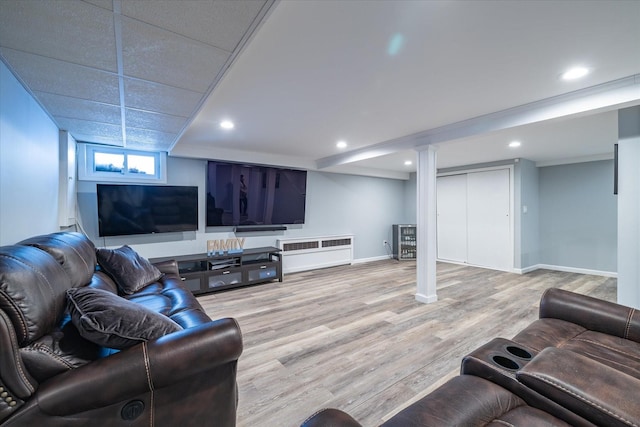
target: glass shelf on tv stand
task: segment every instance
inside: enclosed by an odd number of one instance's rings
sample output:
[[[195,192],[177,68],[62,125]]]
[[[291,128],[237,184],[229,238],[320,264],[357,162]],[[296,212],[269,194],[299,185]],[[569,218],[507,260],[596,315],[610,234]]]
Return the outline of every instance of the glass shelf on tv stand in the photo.
[[[244,286],[270,282],[277,279],[281,283],[283,279],[282,270],[282,260],[279,248],[273,247],[248,248],[240,252],[236,252],[210,255],[205,253],[201,254],[187,255],[150,259],[151,263],[172,260],[176,261],[183,284],[196,295]]]

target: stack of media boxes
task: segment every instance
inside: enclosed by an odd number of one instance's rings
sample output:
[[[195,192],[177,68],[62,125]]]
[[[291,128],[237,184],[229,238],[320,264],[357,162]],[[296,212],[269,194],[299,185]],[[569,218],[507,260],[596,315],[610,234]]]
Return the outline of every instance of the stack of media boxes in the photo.
[[[415,224],[411,225],[394,224],[392,227],[393,235],[393,257],[399,260],[415,260],[417,251],[416,230],[417,229]]]

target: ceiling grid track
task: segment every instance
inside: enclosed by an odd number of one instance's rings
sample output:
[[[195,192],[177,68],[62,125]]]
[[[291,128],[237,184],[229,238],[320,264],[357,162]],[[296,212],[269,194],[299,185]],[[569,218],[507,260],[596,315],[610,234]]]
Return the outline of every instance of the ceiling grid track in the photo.
[[[124,76],[123,65],[122,42],[122,25],[121,4],[121,0],[113,0],[114,26],[116,51],[116,55],[118,78],[119,91],[121,120],[122,140],[123,147],[127,147],[126,126],[126,113],[124,89]]]

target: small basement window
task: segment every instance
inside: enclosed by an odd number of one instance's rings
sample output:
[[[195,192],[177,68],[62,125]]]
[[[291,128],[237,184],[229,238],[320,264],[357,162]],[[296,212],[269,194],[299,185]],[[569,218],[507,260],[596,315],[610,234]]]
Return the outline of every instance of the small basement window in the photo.
[[[166,152],[147,152],[87,144],[78,144],[79,180],[102,181],[149,182],[166,183]]]

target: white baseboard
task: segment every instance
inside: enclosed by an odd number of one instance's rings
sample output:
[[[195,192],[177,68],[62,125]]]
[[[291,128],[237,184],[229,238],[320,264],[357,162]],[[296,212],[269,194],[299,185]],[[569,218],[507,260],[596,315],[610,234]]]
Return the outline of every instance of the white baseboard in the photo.
[[[427,295],[419,293],[416,293],[415,296],[416,301],[426,304],[437,302],[437,295]]]
[[[599,276],[617,278],[617,272],[604,271],[598,270],[589,269],[555,265],[543,264],[539,264],[527,267],[521,269],[513,269],[520,274],[524,274],[540,269],[545,269],[549,270],[566,272]]]
[[[548,270],[590,275],[617,278],[617,272],[588,269],[564,266],[544,264],[537,264],[523,268],[516,268],[509,270],[500,270],[520,274],[526,274],[539,269],[544,269]],[[285,274],[324,268],[335,266],[341,264],[320,263],[301,267],[286,269],[282,272]],[[355,264],[359,264],[390,259],[390,255],[382,255],[374,257],[353,259],[351,263],[346,263],[342,265]],[[446,260],[437,260],[440,262],[490,269],[492,268],[471,265],[464,263]],[[428,296],[420,296],[426,303],[429,298]]]
[[[531,272],[544,267],[540,267],[540,265],[535,265],[531,266],[523,268],[514,268],[514,272],[518,274],[526,274],[530,272]]]
[[[352,263],[353,264],[358,264],[365,263],[382,260],[391,259],[391,257],[387,255],[381,255],[383,256],[379,256],[367,258],[354,259]]]

